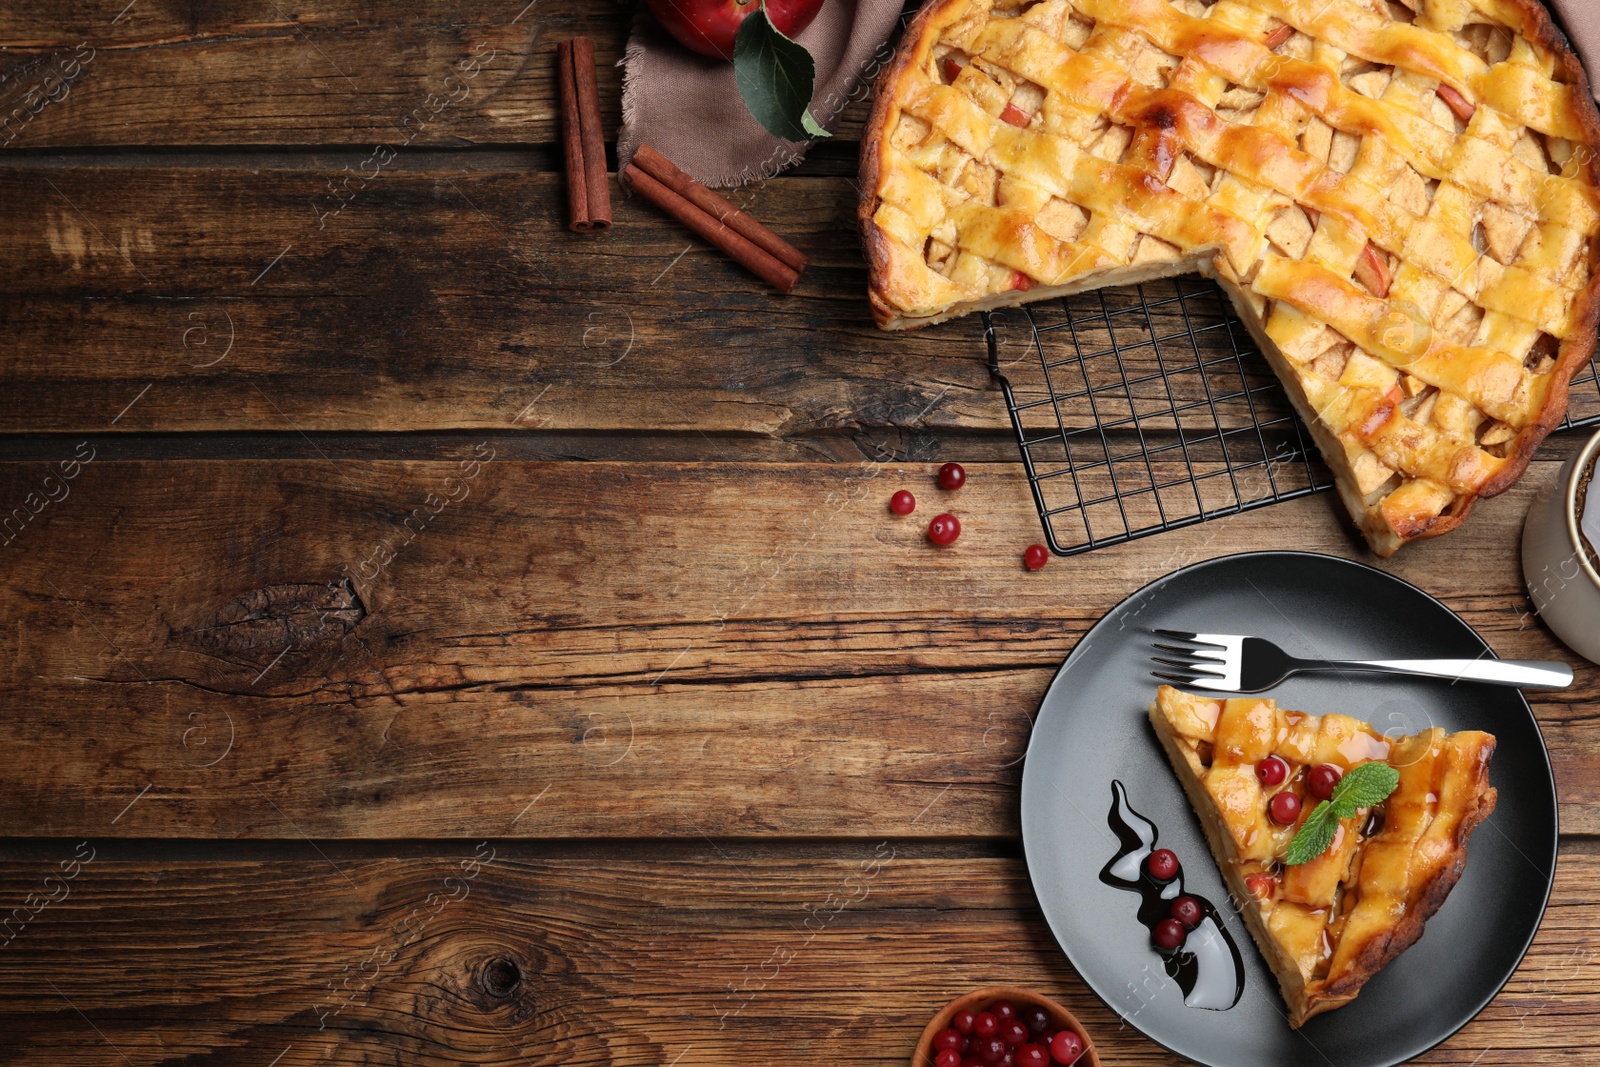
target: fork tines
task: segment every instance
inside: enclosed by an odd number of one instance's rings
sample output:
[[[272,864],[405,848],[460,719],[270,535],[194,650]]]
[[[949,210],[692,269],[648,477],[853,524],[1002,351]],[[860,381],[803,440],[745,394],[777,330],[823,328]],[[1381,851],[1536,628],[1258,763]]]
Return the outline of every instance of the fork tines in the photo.
[[[1172,671],[1153,670],[1150,674],[1157,679],[1178,685],[1225,682],[1229,672],[1229,648],[1212,640],[1215,635],[1158,628],[1153,628],[1151,633],[1173,641],[1186,642],[1182,645],[1153,642],[1154,649],[1177,658],[1159,655],[1151,656],[1153,662]]]

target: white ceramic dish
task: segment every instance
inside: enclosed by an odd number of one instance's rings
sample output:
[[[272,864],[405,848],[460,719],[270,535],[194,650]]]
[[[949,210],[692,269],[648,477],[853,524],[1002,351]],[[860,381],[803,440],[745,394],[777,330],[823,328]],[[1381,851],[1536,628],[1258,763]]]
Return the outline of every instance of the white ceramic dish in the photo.
[[[1522,566],[1528,592],[1545,623],[1569,648],[1595,663],[1600,664],[1600,573],[1580,543],[1580,516],[1577,510],[1579,488],[1585,474],[1600,455],[1600,434],[1593,436],[1578,454],[1565,464],[1554,481],[1544,486],[1529,510],[1522,537]],[[1600,506],[1600,476],[1589,482],[1589,511]]]

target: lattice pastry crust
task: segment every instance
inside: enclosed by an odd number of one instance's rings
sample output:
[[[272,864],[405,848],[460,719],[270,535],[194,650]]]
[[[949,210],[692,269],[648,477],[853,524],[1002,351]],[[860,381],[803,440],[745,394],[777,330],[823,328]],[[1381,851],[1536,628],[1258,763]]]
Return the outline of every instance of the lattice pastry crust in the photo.
[[[869,299],[881,327],[909,329],[979,310],[1198,270],[1219,279],[1334,468],[1341,496],[1376,553],[1459,526],[1476,498],[1501,492],[1521,475],[1533,450],[1564,414],[1570,376],[1592,356],[1600,305],[1600,122],[1582,69],[1536,0],[931,0],[916,17],[882,80],[863,148],[860,217],[870,272]]]
[[[1203,826],[1209,844],[1251,933],[1280,983],[1291,1027],[1353,1001],[1366,981],[1417,941],[1462,874],[1472,831],[1495,809],[1497,794],[1487,774],[1496,738],[1479,730],[1447,734],[1437,727],[1400,739],[1381,737],[1371,725],[1340,713],[1316,716],[1281,708],[1266,698],[1212,699],[1161,686],[1149,710],[1151,722]],[[1372,760],[1384,760],[1400,771],[1399,787],[1380,807],[1343,821],[1329,849],[1308,863],[1287,868],[1280,862],[1297,827],[1278,826],[1266,814],[1269,795],[1284,789],[1302,796],[1302,820],[1312,812],[1316,799],[1306,795],[1305,774],[1309,767],[1329,763],[1344,770]],[[1289,777],[1279,786],[1265,787],[1257,780],[1254,764],[1274,754],[1289,763]]]

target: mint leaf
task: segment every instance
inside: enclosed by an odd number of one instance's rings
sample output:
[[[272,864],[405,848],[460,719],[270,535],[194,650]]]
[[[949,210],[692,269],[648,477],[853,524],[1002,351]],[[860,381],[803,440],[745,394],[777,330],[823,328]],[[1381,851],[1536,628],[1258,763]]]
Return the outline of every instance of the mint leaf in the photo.
[[[1286,865],[1298,865],[1311,861],[1324,853],[1333,841],[1339,822],[1337,810],[1330,801],[1321,801],[1295,834],[1288,847],[1284,861]]]
[[[807,50],[778,31],[768,18],[763,6],[745,18],[740,26],[735,40],[734,65],[737,87],[750,113],[773,135],[791,141],[801,141],[830,136],[807,111],[814,88],[815,62]]]
[[[1357,809],[1371,807],[1388,798],[1398,786],[1400,778],[1399,771],[1386,763],[1376,761],[1365,763],[1350,770],[1341,779],[1333,791],[1332,801],[1339,809],[1342,817],[1352,817]]]
[[[1334,789],[1331,800],[1320,802],[1296,833],[1287,850],[1284,862],[1289,866],[1308,862],[1323,854],[1332,843],[1340,820],[1354,817],[1359,809],[1371,807],[1387,799],[1398,786],[1400,777],[1396,769],[1386,763],[1374,761],[1360,765],[1346,772]]]

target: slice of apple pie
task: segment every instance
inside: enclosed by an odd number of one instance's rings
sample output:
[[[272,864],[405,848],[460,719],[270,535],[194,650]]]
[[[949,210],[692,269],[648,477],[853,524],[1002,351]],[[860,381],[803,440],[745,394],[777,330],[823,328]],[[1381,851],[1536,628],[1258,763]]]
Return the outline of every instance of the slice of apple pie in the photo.
[[[1437,728],[1399,739],[1381,737],[1370,725],[1343,714],[1311,715],[1279,708],[1273,700],[1256,697],[1221,699],[1190,695],[1162,685],[1148,711],[1155,731],[1201,822],[1207,841],[1256,943],[1280,983],[1291,1027],[1352,1001],[1366,981],[1413,944],[1462,875],[1470,834],[1494,809],[1498,795],[1487,779],[1495,737],[1475,730],[1448,734]],[[1306,861],[1290,865],[1290,843],[1349,771],[1371,762],[1383,762],[1398,771],[1398,784],[1384,800],[1339,820],[1325,848]]]
[[[1197,270],[1219,280],[1332,466],[1342,498],[1376,553],[1459,526],[1476,498],[1501,492],[1519,477],[1535,447],[1564,416],[1570,376],[1592,356],[1600,305],[1599,117],[1581,66],[1536,0],[930,0],[914,20],[883,77],[863,144],[860,214],[874,315],[885,329],[913,328],[975,311]]]

